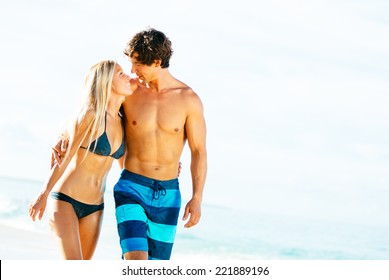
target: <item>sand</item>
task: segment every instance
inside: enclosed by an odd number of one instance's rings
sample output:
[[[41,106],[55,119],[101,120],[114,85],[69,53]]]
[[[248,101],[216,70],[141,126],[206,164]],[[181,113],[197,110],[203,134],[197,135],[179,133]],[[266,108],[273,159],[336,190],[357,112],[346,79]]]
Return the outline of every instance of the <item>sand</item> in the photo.
[[[36,232],[19,229],[4,225],[0,225],[0,237],[1,241],[0,252],[0,256],[2,260],[42,260],[61,259],[58,251],[55,247],[54,241],[52,237],[49,233],[45,234],[40,232]]]
[[[0,225],[0,238],[1,242],[0,249],[0,258],[3,260],[61,260],[62,258],[54,238],[49,230],[41,232],[25,230],[5,225]],[[100,260],[120,260],[120,247],[114,248],[110,239],[110,242],[106,242],[107,237],[102,230],[100,239],[93,259]]]

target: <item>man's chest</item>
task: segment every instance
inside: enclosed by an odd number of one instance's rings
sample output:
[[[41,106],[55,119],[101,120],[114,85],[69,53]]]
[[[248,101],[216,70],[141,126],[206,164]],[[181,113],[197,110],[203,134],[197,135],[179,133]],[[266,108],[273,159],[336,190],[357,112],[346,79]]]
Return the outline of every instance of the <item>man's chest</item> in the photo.
[[[171,99],[158,99],[146,98],[142,99],[135,99],[125,105],[125,111],[128,126],[134,129],[141,129],[154,130],[161,129],[167,132],[175,133],[182,132],[184,128],[187,115],[185,107],[179,100]]]

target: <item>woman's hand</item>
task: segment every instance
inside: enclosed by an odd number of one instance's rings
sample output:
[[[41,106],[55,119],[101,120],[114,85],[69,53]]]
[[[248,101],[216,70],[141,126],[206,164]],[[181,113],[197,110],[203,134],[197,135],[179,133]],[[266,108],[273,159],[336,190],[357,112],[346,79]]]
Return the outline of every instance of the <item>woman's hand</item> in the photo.
[[[38,215],[38,219],[41,220],[43,216],[44,212],[46,208],[47,202],[47,196],[45,193],[41,193],[36,199],[36,200],[30,203],[29,210],[29,214],[32,220],[35,221],[37,215]]]

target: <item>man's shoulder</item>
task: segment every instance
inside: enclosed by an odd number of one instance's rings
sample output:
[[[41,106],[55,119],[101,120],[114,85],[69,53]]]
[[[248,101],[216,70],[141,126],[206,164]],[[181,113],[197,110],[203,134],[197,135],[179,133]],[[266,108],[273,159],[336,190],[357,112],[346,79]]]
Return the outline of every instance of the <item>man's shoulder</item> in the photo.
[[[190,87],[187,85],[183,83],[178,87],[176,88],[177,92],[184,98],[189,99],[199,99],[199,97],[195,91]]]
[[[180,92],[181,98],[186,106],[185,107],[188,112],[198,111],[202,111],[203,105],[201,100],[199,96],[192,88],[188,87],[183,87]]]
[[[177,88],[177,89],[182,96],[185,97],[189,98],[193,97],[197,95],[192,88],[186,85],[182,85],[184,86]]]
[[[170,81],[170,86],[169,86],[172,90],[177,92],[183,95],[184,96],[188,96],[195,95],[195,93],[192,88],[185,83],[180,80],[177,79],[173,77],[172,78]]]

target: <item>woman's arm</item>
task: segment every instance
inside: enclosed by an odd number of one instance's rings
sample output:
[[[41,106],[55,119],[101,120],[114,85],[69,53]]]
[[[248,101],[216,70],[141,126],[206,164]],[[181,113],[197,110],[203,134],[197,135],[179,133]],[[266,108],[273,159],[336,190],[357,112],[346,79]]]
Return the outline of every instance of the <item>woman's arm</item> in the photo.
[[[72,143],[70,147],[69,153],[66,154],[62,161],[60,165],[57,163],[52,167],[48,178],[38,196],[34,201],[30,203],[29,214],[32,220],[35,221],[37,214],[40,221],[42,218],[46,207],[47,201],[48,196],[52,189],[63,174],[67,167],[79,148],[80,144],[85,138],[86,133],[89,129],[89,125],[93,117],[92,113],[88,113],[77,123]]]

